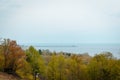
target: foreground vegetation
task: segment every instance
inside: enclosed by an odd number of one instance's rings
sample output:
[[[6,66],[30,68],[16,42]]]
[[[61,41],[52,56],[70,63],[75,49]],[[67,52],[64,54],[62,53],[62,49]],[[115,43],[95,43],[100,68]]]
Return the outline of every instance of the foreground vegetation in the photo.
[[[19,77],[11,74],[3,73],[5,72],[0,72],[0,80],[21,80]],[[22,80],[24,80],[23,78]]]
[[[113,57],[112,53],[108,52],[99,54],[97,54],[93,57],[91,57],[87,54],[74,54],[59,52],[60,53],[53,52],[41,51],[42,50],[37,51],[33,46],[30,46],[28,49],[24,50],[18,45],[17,45],[16,41],[6,39],[0,43],[0,71],[3,72],[10,74],[15,75],[25,80],[120,80],[120,60]]]

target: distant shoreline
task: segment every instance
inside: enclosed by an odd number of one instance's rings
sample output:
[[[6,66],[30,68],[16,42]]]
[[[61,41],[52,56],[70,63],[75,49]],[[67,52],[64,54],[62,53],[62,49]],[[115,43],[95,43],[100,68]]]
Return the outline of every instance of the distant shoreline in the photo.
[[[41,46],[37,46],[37,45],[34,47],[79,47],[75,45],[51,45]],[[29,45],[19,45],[22,47],[29,47]]]

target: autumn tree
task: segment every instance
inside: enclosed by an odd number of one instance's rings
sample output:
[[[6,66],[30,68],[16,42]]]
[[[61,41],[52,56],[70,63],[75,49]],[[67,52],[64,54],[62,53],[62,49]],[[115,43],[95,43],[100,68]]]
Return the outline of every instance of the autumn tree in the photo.
[[[35,80],[36,80],[36,75],[40,74],[39,75],[39,77],[43,79],[44,77],[45,70],[44,72],[45,68],[45,65],[43,60],[38,51],[32,46],[31,45],[27,51],[26,49],[27,60],[26,58],[27,61],[30,65],[32,70],[31,70]]]
[[[2,61],[4,62],[3,69],[4,72],[11,73],[16,73],[16,69],[17,70],[24,65],[22,65],[22,60],[25,59],[25,54],[21,47],[18,45],[17,45],[16,41],[11,40],[7,39],[3,39],[5,40],[1,43],[0,48],[1,48],[0,51],[1,49],[1,54],[3,57]]]
[[[57,60],[56,55],[52,55],[52,56],[49,62],[47,68],[47,72],[46,70],[47,73],[46,74],[47,80],[57,80],[56,75],[57,77],[57,72],[56,67],[57,69],[57,65],[56,58]]]
[[[119,71],[120,73],[120,69],[118,68],[119,64],[115,58],[113,57],[111,53],[107,52],[108,53],[102,53],[95,56],[93,58],[90,63],[88,67],[89,68],[88,73],[89,71],[90,79],[93,80],[119,80],[120,78],[117,77],[120,76]]]
[[[0,71],[3,71],[4,65],[4,57],[3,50],[2,41],[0,39]]]
[[[72,56],[68,58],[66,63],[67,65],[67,69],[66,67],[67,73],[67,80],[87,80],[87,65],[83,63],[81,57],[77,55],[72,55]]]
[[[47,69],[47,80],[66,80],[65,69],[66,68],[65,65],[66,67],[65,58],[62,54],[58,55],[53,54],[48,64]]]

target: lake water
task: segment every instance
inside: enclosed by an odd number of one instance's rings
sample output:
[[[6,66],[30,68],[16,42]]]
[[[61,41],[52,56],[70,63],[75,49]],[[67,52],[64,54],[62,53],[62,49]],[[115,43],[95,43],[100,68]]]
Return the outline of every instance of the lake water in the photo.
[[[41,43],[37,44],[23,44],[29,46],[29,45],[33,45],[37,50],[39,49],[44,50],[49,49],[50,51],[54,51],[58,52],[62,51],[62,52],[77,53],[75,54],[84,53],[89,53],[89,55],[94,56],[96,54],[98,54],[102,52],[111,52],[115,57],[120,58],[120,44],[78,44],[80,43],[73,44],[69,43],[71,44],[65,43],[58,43],[60,44],[56,43],[50,43],[52,44],[48,43],[50,44],[44,43]]]

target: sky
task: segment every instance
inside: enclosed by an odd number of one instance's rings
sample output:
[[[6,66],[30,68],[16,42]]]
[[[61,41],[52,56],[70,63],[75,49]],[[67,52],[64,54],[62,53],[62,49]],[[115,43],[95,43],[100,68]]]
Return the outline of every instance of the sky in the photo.
[[[0,0],[0,38],[9,38],[13,40],[15,40],[19,43],[120,43],[120,0]]]

